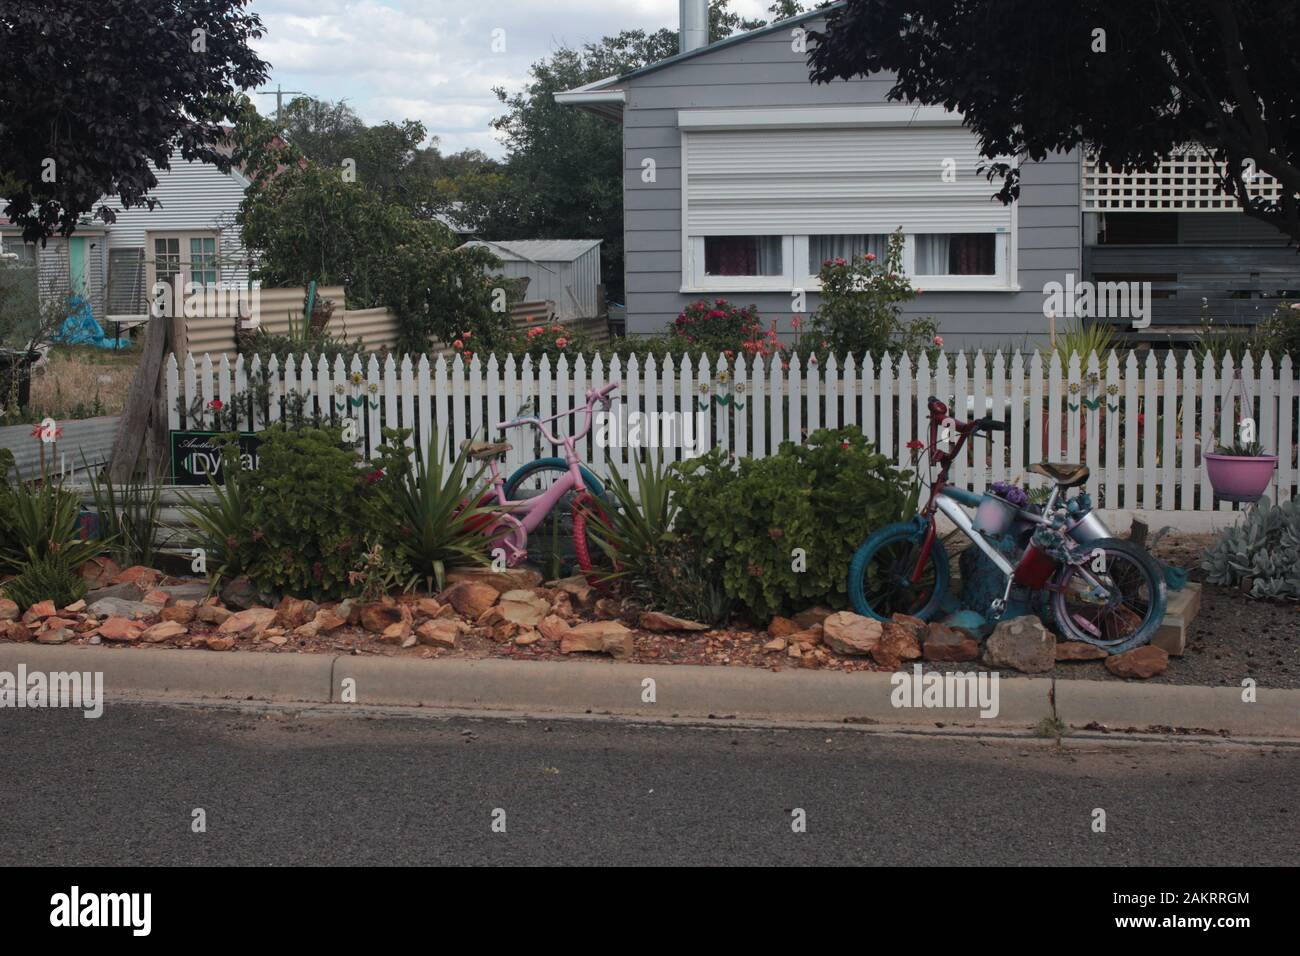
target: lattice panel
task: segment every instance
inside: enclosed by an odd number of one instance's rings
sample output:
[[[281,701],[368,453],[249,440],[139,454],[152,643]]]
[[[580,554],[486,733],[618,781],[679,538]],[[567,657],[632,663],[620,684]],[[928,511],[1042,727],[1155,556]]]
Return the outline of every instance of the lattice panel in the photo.
[[[1217,191],[1216,184],[1221,166],[1202,151],[1195,149],[1171,155],[1155,172],[1125,174],[1097,164],[1091,156],[1084,163],[1082,188],[1084,212],[1129,211],[1240,211],[1236,199]],[[1255,183],[1249,187],[1252,194],[1271,200],[1279,199],[1281,186],[1273,177],[1257,171]]]

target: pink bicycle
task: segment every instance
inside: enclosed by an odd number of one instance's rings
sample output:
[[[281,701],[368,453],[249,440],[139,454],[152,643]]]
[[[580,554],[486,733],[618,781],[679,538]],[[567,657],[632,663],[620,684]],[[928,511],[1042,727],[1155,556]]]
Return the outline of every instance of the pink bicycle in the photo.
[[[572,539],[575,563],[585,572],[594,570],[593,548],[587,534],[590,520],[604,521],[605,484],[583,464],[575,445],[590,433],[596,404],[608,411],[612,403],[608,395],[618,388],[617,382],[586,392],[586,404],[553,416],[516,418],[493,427],[501,431],[527,426],[537,429],[543,439],[553,445],[563,445],[564,457],[542,458],[520,468],[506,481],[499,471],[500,458],[514,447],[509,443],[466,442],[462,445],[470,459],[490,461],[491,489],[482,499],[483,504],[497,504],[506,511],[486,531],[490,553],[495,560],[503,557],[507,567],[514,567],[527,558],[544,567],[547,545]],[[547,426],[550,422],[585,411],[585,420],[579,432],[558,438]],[[530,537],[543,548],[529,552]]]

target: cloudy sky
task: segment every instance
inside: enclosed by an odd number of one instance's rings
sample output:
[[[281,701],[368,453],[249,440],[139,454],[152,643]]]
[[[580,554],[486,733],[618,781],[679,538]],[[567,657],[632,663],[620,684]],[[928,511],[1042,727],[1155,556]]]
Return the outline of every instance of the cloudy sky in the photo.
[[[517,90],[526,79],[529,66],[562,45],[574,46],[631,28],[655,29],[676,24],[679,0],[252,0],[251,8],[261,16],[268,35],[255,44],[257,52],[272,65],[270,91],[278,85],[330,100],[346,99],[367,123],[420,119],[448,153],[473,146],[498,157],[502,151],[487,124],[501,110],[491,91],[495,85]],[[732,9],[747,16],[763,15],[771,0],[733,0]],[[274,108],[275,96],[258,96],[259,108],[268,115]],[[494,32],[503,30],[505,52],[493,52]]]

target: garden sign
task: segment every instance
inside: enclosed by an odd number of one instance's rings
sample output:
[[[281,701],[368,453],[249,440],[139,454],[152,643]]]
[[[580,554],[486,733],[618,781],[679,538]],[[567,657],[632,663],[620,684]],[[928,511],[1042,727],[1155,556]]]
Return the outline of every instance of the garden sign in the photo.
[[[221,457],[221,442],[226,436],[218,432],[174,431],[170,433],[172,472],[175,484],[193,486],[207,486],[210,480],[223,485]],[[239,434],[238,439],[242,466],[249,470],[257,470],[261,438],[255,434]]]

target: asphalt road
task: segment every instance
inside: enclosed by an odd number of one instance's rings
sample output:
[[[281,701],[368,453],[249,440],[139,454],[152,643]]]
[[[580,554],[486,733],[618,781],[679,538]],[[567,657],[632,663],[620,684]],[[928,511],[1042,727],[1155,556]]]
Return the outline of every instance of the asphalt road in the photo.
[[[98,721],[67,711],[0,710],[0,865],[23,864],[721,864],[898,864],[1295,865],[1300,841],[1300,748],[1067,741],[977,739],[822,730],[638,725],[620,722],[369,716],[111,703]],[[191,832],[194,809],[205,811],[206,833]],[[1106,811],[1106,833],[1092,830],[1096,808]],[[806,832],[793,832],[794,810],[806,811]]]

